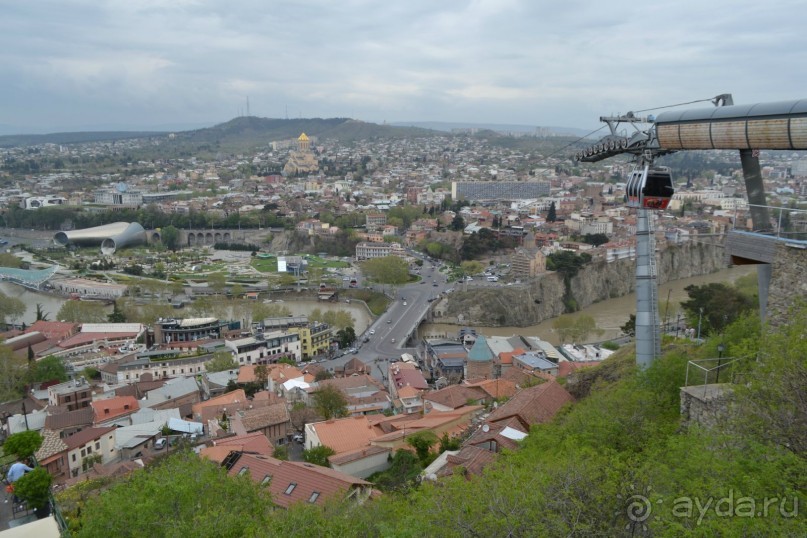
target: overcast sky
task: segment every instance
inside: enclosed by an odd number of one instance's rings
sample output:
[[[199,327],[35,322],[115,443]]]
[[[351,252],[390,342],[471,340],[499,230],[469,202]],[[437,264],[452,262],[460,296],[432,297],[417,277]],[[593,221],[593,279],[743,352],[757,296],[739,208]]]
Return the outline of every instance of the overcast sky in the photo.
[[[650,108],[732,93],[736,104],[807,98],[807,8],[802,0],[689,0],[630,2],[619,0],[303,0],[285,1],[263,0],[13,0],[0,2],[0,124],[26,132],[96,128],[131,128],[219,123],[244,113],[248,96],[252,115],[267,117],[349,117],[372,122],[421,121],[471,122],[597,128],[600,115]]]

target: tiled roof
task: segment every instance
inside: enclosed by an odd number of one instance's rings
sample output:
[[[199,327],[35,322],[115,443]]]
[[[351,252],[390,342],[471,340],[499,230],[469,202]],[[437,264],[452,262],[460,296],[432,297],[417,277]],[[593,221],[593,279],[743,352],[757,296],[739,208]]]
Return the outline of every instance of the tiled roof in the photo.
[[[316,433],[322,445],[328,446],[338,454],[355,450],[369,445],[371,440],[377,436],[377,432],[369,423],[366,416],[361,416],[330,420],[313,424],[312,427]]]
[[[245,409],[239,412],[240,419],[247,432],[251,432],[274,425],[289,422],[290,418],[288,410],[285,403],[275,403],[262,408]]]
[[[456,454],[448,455],[446,465],[436,474],[439,476],[448,476],[452,475],[456,467],[462,466],[468,474],[477,475],[481,475],[484,468],[488,465],[496,460],[498,454],[475,446],[465,446]]]
[[[297,502],[306,502],[322,506],[327,499],[346,495],[348,491],[356,487],[369,488],[371,483],[331,469],[307,463],[284,461],[273,458],[242,454],[230,469],[229,474],[235,476],[243,472],[248,472],[255,483],[262,484],[266,481],[274,504],[286,508]]]
[[[231,405],[237,402],[242,404],[248,400],[243,389],[238,389],[204,401],[193,404],[192,410],[194,416],[202,416],[202,410],[206,408],[215,408],[221,406]]]
[[[39,320],[33,323],[25,332],[32,332],[37,331],[45,335],[49,339],[55,338],[62,339],[77,332],[79,327],[79,323],[69,322],[51,321]]]
[[[512,365],[513,361],[513,355],[520,355],[526,351],[522,348],[518,348],[508,352],[500,352],[499,357],[500,363],[504,365]]]
[[[239,369],[238,374],[237,383],[241,384],[244,383],[248,383],[256,381],[255,370],[255,365],[242,365]]]
[[[499,378],[495,379],[486,380],[475,383],[469,384],[469,386],[478,387],[486,392],[491,397],[495,399],[502,398],[511,398],[517,391],[515,383],[506,379]]]
[[[121,396],[103,400],[97,400],[90,403],[94,410],[96,423],[133,413],[139,410],[139,403],[133,396]]]
[[[329,457],[328,460],[331,465],[343,465],[367,457],[387,452],[387,453],[391,452],[391,449],[387,447],[375,446],[368,446],[349,452]]]
[[[37,461],[41,464],[47,463],[47,459],[68,449],[67,445],[61,439],[58,432],[48,429],[42,429],[43,442],[39,449],[35,454]]]
[[[561,386],[555,381],[548,382],[521,390],[512,398],[501,406],[488,417],[488,422],[493,423],[512,417],[518,417],[523,424],[528,427],[533,424],[537,424],[549,422],[565,403],[573,402],[573,397]]]
[[[68,437],[63,440],[69,450],[79,447],[100,437],[116,429],[113,425],[112,427],[90,428],[82,430]]]
[[[127,332],[104,332],[94,333],[90,332],[88,333],[78,333],[67,339],[62,341],[59,346],[66,349],[91,343],[98,340],[117,339],[123,339],[129,337],[133,337],[137,335],[137,333]]]
[[[442,389],[430,392],[422,396],[424,400],[433,402],[454,409],[464,406],[469,400],[476,401],[487,398],[487,393],[480,388],[460,385],[451,385]]]
[[[88,407],[62,413],[48,415],[45,420],[45,428],[52,430],[58,431],[77,426],[87,425],[88,426],[92,424],[94,419],[94,408]]]
[[[229,453],[234,451],[269,456],[273,455],[273,448],[269,440],[263,433],[256,432],[243,435],[237,435],[235,436],[213,441],[213,446],[204,447],[200,452],[200,455],[216,462],[221,463]]]

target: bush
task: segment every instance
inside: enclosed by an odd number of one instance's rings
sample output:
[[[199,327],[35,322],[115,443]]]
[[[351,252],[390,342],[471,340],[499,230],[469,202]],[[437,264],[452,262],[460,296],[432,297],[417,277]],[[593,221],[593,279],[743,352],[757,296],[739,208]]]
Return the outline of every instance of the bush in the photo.
[[[27,473],[14,483],[14,492],[17,497],[27,502],[30,507],[35,509],[44,507],[48,501],[52,478],[48,472],[42,467],[37,467],[32,471]]]

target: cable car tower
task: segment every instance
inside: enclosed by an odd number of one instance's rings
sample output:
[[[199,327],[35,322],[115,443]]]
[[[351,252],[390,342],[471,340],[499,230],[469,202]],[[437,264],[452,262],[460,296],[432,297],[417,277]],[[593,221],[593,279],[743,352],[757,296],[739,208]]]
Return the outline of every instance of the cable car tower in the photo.
[[[658,291],[655,246],[654,211],[666,209],[674,192],[670,169],[653,165],[656,156],[672,152],[658,148],[653,125],[647,130],[640,129],[638,124],[652,124],[654,118],[642,118],[629,113],[624,116],[599,118],[609,126],[611,133],[592,146],[577,153],[574,159],[585,162],[596,162],[619,154],[628,153],[635,155],[635,165],[626,185],[626,206],[637,209],[636,254],[636,308],[635,335],[637,364],[641,367],[648,367],[661,351],[661,335],[658,308]],[[617,128],[622,123],[628,123],[635,131],[630,137],[618,135]]]

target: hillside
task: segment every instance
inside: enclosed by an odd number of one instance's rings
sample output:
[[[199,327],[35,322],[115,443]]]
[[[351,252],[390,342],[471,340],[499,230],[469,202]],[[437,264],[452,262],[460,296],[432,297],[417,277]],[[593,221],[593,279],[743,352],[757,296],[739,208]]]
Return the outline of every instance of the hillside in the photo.
[[[777,333],[763,332],[754,317],[739,320],[725,331],[726,358],[740,358],[728,376],[747,380],[746,384],[734,384],[734,410],[712,429],[682,427],[679,408],[680,387],[684,385],[688,360],[716,356],[717,340],[698,346],[683,340],[665,342],[665,353],[646,371],[636,371],[632,349],[625,348],[597,367],[582,371],[566,385],[579,400],[549,424],[534,427],[517,452],[503,454],[481,477],[457,475],[436,485],[424,484],[382,495],[358,508],[352,503],[333,503],[322,508],[303,503],[285,511],[255,513],[254,504],[238,507],[243,517],[232,517],[216,530],[222,535],[415,537],[512,536],[805,536],[807,527],[802,511],[807,497],[807,406],[802,398],[807,391],[807,341],[801,337],[807,322],[807,306],[792,314],[790,326]],[[76,536],[201,535],[199,524],[215,522],[207,511],[218,505],[236,509],[229,480],[219,468],[179,453],[174,467],[184,472],[169,475],[159,467],[122,482],[84,504],[78,520],[75,511],[88,497],[87,491],[61,495]],[[239,485],[243,498],[260,498],[260,486],[244,479]],[[226,487],[208,486],[196,478],[206,474]]]
[[[119,131],[89,131],[87,132],[71,132],[31,135],[8,135],[0,136],[0,147],[6,148],[47,144],[71,144],[123,140],[156,136],[162,136],[166,134],[161,132]]]

